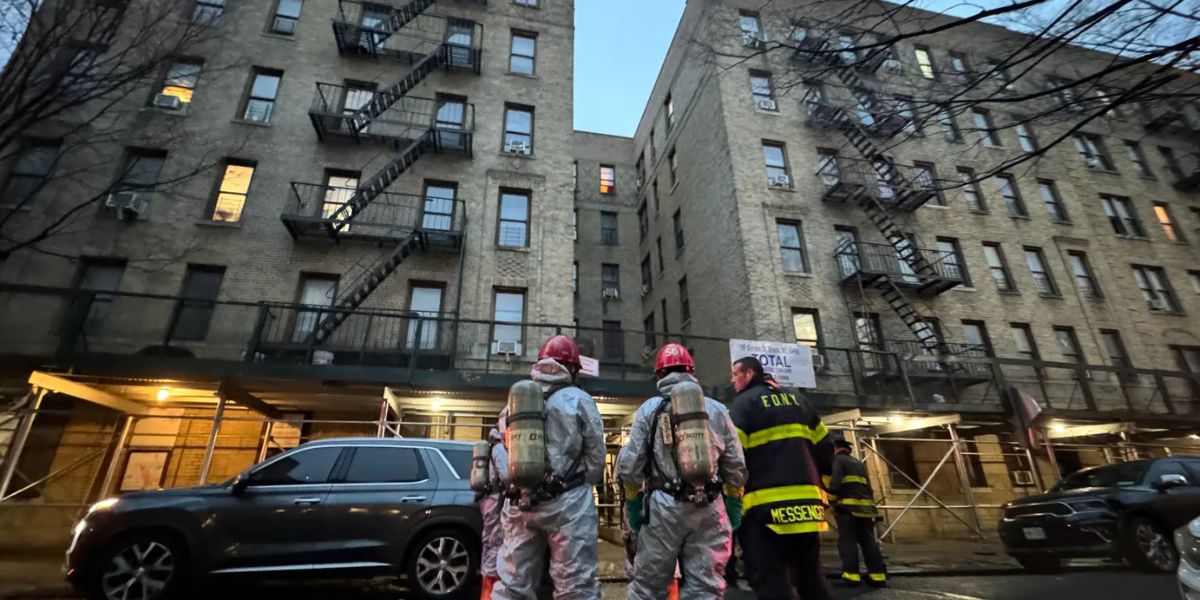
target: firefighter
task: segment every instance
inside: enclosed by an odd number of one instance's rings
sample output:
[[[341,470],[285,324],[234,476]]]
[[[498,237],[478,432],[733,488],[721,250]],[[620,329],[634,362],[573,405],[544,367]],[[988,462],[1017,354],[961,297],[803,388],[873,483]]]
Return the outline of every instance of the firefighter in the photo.
[[[842,583],[849,585],[858,585],[861,581],[858,552],[860,547],[868,570],[868,584],[879,587],[886,585],[886,570],[883,558],[875,533],[875,524],[879,518],[865,464],[851,455],[852,444],[839,437],[834,440],[835,452],[828,489],[831,495],[836,497],[834,508],[838,530],[838,548],[842,563]]]
[[[579,349],[569,336],[553,336],[541,347],[529,381],[517,382],[510,391],[507,425],[509,491],[502,515],[503,540],[497,560],[499,579],[491,595],[496,600],[535,600],[547,551],[556,600],[600,600],[600,586],[597,576],[598,548],[598,516],[592,488],[602,480],[605,460],[605,443],[601,416],[592,397],[574,384],[581,367]]]
[[[679,591],[680,598],[721,600],[725,591],[724,568],[731,552],[732,532],[740,521],[741,486],[745,483],[746,470],[743,452],[727,409],[715,400],[704,396],[694,374],[694,361],[685,346],[673,343],[665,345],[657,354],[655,370],[659,395],[645,401],[635,413],[628,440],[618,455],[617,474],[625,489],[628,522],[636,535],[636,555],[627,597],[631,600],[665,599],[679,563],[682,579]]]
[[[827,503],[819,476],[830,473],[833,449],[827,429],[805,396],[789,389],[768,385],[761,362],[755,357],[745,357],[733,362],[731,380],[737,393],[731,414],[746,456],[748,476],[743,503],[745,515],[739,534],[749,582],[757,598],[764,600],[833,600],[821,569],[819,554],[820,532],[827,530],[824,513]]]
[[[483,519],[481,569],[482,575],[481,600],[489,600],[494,586],[498,580],[497,565],[497,557],[502,540],[501,519],[504,501],[503,493],[507,486],[507,451],[504,444],[503,433],[506,429],[506,410],[501,412],[496,428],[492,429],[488,437],[489,447],[486,484],[477,490],[478,501]]]

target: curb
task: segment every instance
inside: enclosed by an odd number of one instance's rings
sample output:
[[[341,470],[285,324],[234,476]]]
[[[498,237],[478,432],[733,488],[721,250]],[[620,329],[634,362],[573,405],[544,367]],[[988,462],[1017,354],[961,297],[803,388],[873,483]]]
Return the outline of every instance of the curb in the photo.
[[[937,577],[972,576],[1007,576],[1025,574],[1024,570],[1019,567],[998,566],[993,568],[982,568],[978,567],[972,568],[925,570],[906,570],[888,571],[888,577],[916,578]],[[628,583],[628,577],[602,577],[598,579],[603,584],[617,584]],[[828,580],[841,580],[841,571],[826,571],[825,575]]]
[[[0,591],[0,600],[18,599],[30,599],[71,598],[77,595],[72,587],[65,585],[61,586],[31,587],[25,590],[20,590]]]

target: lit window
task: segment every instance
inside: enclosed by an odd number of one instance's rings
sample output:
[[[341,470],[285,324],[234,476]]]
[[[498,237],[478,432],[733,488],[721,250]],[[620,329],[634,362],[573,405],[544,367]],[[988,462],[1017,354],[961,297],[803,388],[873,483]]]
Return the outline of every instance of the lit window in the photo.
[[[193,63],[178,62],[171,65],[160,89],[158,95],[178,98],[180,103],[186,106],[192,101],[199,75],[201,71],[201,65]]]
[[[240,221],[247,198],[249,189],[256,167],[250,163],[231,162],[226,164],[217,195],[210,218],[214,221],[227,222],[236,222]]]
[[[931,56],[929,50],[923,47],[916,47],[915,54],[920,72],[924,78],[931,79],[935,79],[935,72]]]
[[[608,195],[615,193],[615,167],[611,165],[600,165],[600,193]]]
[[[808,346],[815,348],[820,345],[820,337],[819,318],[818,311],[814,309],[793,309],[792,319],[794,338],[796,343]]]
[[[1181,243],[1185,243],[1186,241],[1180,229],[1176,226],[1167,204],[1157,201],[1154,205],[1154,211],[1157,218],[1164,231],[1165,236],[1171,241]]]

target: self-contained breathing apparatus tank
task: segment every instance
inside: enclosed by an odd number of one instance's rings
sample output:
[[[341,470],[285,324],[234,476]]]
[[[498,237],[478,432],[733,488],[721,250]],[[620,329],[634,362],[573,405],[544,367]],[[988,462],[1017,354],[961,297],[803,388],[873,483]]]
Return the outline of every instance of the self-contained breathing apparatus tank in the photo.
[[[493,492],[490,485],[490,468],[492,444],[487,440],[481,440],[474,443],[472,455],[472,465],[470,475],[470,488],[478,494],[485,495]]]
[[[508,398],[508,457],[509,479],[512,486],[524,492],[535,490],[544,480],[547,474],[545,431],[545,401],[542,388],[539,383],[529,380],[521,380],[511,386]]]
[[[711,443],[706,402],[702,388],[694,382],[682,382],[671,388],[671,417],[674,424],[675,460],[679,477],[683,483],[700,488],[712,483],[715,473],[715,468],[710,451]]]

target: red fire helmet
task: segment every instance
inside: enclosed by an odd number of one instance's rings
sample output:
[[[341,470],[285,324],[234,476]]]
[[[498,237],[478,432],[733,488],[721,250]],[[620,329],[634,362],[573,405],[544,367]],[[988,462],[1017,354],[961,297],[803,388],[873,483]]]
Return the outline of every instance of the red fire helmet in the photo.
[[[681,366],[685,367],[686,373],[694,373],[694,361],[688,349],[682,345],[677,343],[668,343],[661,348],[657,355],[655,366],[655,370],[656,374],[668,368]]]
[[[580,353],[579,349],[576,343],[572,338],[562,335],[557,335],[548,339],[542,346],[538,355],[538,360],[552,359],[566,366],[577,369],[581,368]]]

